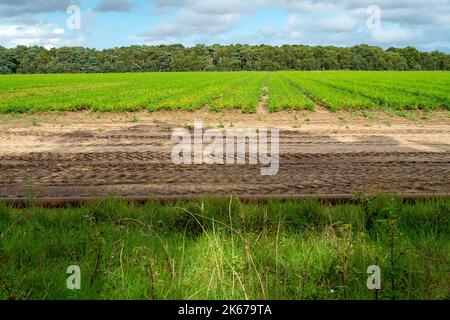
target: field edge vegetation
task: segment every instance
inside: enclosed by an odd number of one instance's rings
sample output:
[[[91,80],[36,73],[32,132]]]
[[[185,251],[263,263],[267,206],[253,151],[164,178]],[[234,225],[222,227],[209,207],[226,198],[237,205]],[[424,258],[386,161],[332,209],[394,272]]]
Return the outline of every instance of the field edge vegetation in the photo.
[[[235,199],[206,199],[193,202],[180,201],[173,203],[150,202],[140,205],[110,199],[82,207],[51,209],[33,207],[21,209],[0,204],[0,299],[274,299],[450,299],[450,198],[441,198],[409,202],[392,195],[380,195],[372,198],[356,197],[354,202],[331,205],[314,200],[294,201],[270,201],[266,203],[242,203]],[[66,289],[66,268],[70,265],[79,265],[82,273],[82,289],[77,292]],[[371,265],[378,265],[382,271],[382,289],[376,294],[366,289],[367,269]]]

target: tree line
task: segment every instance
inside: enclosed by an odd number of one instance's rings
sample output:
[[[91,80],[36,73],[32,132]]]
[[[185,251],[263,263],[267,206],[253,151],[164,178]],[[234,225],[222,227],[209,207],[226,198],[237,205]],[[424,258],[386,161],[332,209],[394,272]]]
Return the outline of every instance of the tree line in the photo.
[[[262,45],[255,46],[245,45],[197,45],[193,47],[185,47],[181,45],[165,45],[155,46],[135,45],[127,47],[99,50],[80,47],[70,47],[54,48],[49,50],[38,46],[19,46],[8,49],[0,46],[0,73],[4,74],[19,73],[24,74],[47,73],[103,73],[128,72],[208,71],[265,71],[288,70],[450,70],[450,55],[438,51],[422,52],[413,47],[383,49],[379,47],[362,44],[348,48],[328,46],[315,46],[293,45],[276,46]]]

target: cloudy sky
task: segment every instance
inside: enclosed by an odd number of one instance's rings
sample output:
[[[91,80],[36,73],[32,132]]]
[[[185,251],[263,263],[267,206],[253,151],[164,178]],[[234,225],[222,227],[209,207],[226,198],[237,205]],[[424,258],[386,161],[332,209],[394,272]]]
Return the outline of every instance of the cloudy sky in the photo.
[[[280,45],[285,44],[327,45],[348,46],[363,43],[385,47],[413,45],[422,50],[440,50],[450,53],[450,0],[282,0],[58,0],[0,0],[0,46],[13,47],[20,44],[50,47],[73,46],[79,45],[101,49],[134,44],[162,44],[179,43],[189,46],[199,43],[212,44],[230,44],[235,43]]]

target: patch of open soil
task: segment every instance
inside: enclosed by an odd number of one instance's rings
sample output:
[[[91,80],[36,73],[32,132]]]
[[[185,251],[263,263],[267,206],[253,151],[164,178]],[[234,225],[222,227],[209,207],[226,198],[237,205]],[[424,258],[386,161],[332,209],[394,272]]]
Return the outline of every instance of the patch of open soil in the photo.
[[[112,113],[99,114],[86,112],[58,114],[41,114],[0,120],[0,198],[13,199],[33,196],[40,198],[72,198],[116,196],[163,196],[184,197],[204,195],[227,195],[234,193],[240,196],[286,196],[389,192],[408,194],[450,193],[450,119],[447,112],[438,112],[431,117],[423,117],[419,113],[414,121],[372,112],[368,114],[343,112],[333,113],[319,108],[316,112],[300,111],[269,113],[263,111],[249,115],[234,111],[219,113],[198,112]],[[202,120],[207,128],[280,128],[280,169],[276,176],[261,176],[260,171],[261,165],[174,165],[171,159],[173,143],[170,138],[174,128],[190,128],[195,120]]]

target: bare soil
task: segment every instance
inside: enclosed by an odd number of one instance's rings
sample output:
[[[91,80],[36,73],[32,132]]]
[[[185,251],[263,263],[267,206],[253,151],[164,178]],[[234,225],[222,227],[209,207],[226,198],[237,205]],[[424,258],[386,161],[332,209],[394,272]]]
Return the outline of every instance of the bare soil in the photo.
[[[430,116],[417,112],[411,115],[414,120],[373,112],[367,114],[343,112],[335,113],[320,109],[315,112],[304,111],[246,114],[235,111],[219,113],[209,113],[205,111],[187,112],[91,113],[87,112],[27,115],[18,117],[4,116],[0,121],[0,198],[8,199],[45,198],[72,198],[118,196],[165,196],[180,197],[236,194],[240,196],[290,196],[309,195],[389,192],[416,195],[433,193],[450,194],[450,118],[448,112],[437,112]],[[170,155],[173,144],[170,139],[173,128],[181,127],[190,128],[195,120],[202,120],[205,126],[213,128],[280,128],[280,170],[277,176],[261,176],[258,165],[174,165]]]

